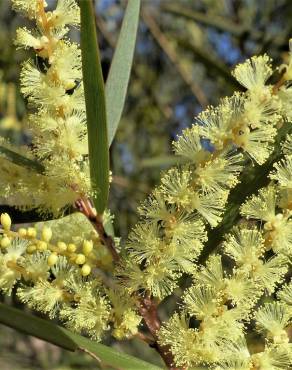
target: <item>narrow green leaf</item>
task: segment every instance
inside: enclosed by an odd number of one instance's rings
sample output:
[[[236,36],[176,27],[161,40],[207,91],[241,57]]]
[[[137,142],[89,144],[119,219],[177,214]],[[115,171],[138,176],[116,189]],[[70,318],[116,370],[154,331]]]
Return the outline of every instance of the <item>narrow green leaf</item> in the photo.
[[[34,316],[9,306],[0,303],[0,323],[20,331],[26,334],[31,335],[70,351],[82,350],[98,358],[102,364],[105,364],[125,370],[161,370],[159,367],[138,359],[134,357],[120,352],[112,348],[93,341],[74,333],[51,322]]]
[[[40,163],[31,159],[28,158],[1,145],[0,148],[0,154],[5,156],[5,158],[15,164],[20,166],[25,167],[33,171],[40,173],[40,174],[44,172],[44,166]]]
[[[46,341],[54,344],[58,346],[71,351],[75,351],[78,347],[78,346],[66,333],[63,328],[53,324],[51,322],[34,316],[4,304],[0,303],[0,323],[20,331],[26,334],[37,337]]]
[[[93,199],[97,212],[102,214],[107,205],[109,189],[109,156],[108,145],[107,122],[104,83],[103,79],[98,45],[97,40],[94,11],[91,0],[80,0],[81,18],[81,40],[82,62],[83,79],[85,96],[87,122],[90,169],[91,184],[95,195]]]
[[[122,113],[125,101],[126,95],[134,53],[137,32],[139,20],[140,0],[129,0],[126,10],[117,44],[107,80],[105,89],[106,93],[107,112],[108,130],[109,145],[111,144],[118,126]]]

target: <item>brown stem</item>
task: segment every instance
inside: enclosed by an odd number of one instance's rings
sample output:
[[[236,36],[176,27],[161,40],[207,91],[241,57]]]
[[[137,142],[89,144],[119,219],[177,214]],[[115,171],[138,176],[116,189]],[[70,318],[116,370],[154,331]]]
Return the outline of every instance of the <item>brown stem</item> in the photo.
[[[97,231],[101,241],[108,249],[111,254],[114,261],[118,262],[120,258],[119,255],[116,250],[114,241],[112,237],[106,233],[103,224],[101,217],[98,214],[94,219],[90,219],[90,220]]]
[[[143,333],[138,331],[134,336],[135,337],[138,339],[139,339],[148,344],[151,346],[153,346],[154,340],[153,338]]]
[[[170,346],[163,346],[159,344],[157,334],[161,326],[161,322],[158,316],[157,308],[157,304],[153,301],[149,295],[146,295],[146,297],[142,297],[139,302],[140,304],[138,308],[140,313],[143,318],[148,329],[152,335],[154,339],[154,343],[150,346],[155,349],[160,355],[169,369],[172,370],[183,370],[183,368],[174,366],[174,359],[169,347]]]
[[[111,254],[114,261],[117,262],[119,261],[119,255],[116,250],[114,241],[112,237],[106,233],[105,229],[104,228],[101,215],[97,215],[95,210],[92,205],[89,199],[85,199],[83,198],[78,200],[75,204],[78,209],[86,216],[96,230],[98,234],[102,244],[107,247],[107,248]]]

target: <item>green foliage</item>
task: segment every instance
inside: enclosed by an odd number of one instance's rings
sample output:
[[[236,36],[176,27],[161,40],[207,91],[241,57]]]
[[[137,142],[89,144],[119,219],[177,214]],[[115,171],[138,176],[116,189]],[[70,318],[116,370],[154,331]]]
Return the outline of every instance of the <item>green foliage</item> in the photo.
[[[80,1],[81,17],[81,37],[82,65],[85,97],[87,121],[88,137],[89,156],[91,183],[94,194],[93,198],[96,209],[99,214],[103,213],[106,207],[108,201],[109,185],[109,163],[108,140],[108,132],[105,95],[104,84],[100,62],[99,49],[97,44],[97,40],[92,1]]]
[[[136,40],[137,31],[139,18],[140,0],[130,0],[127,5],[118,41],[107,79],[105,88],[107,113],[108,131],[108,136],[109,146],[113,140],[118,127],[124,106],[133,58]]]
[[[46,320],[36,317],[24,312],[0,303],[0,322],[3,324],[30,335],[35,336],[41,339],[54,344],[70,351],[75,351],[79,350],[84,351],[90,355],[96,357],[103,364],[121,368],[121,367],[125,370],[133,370],[142,369],[149,370],[158,370],[158,367],[117,351],[101,344],[93,342],[81,336],[71,332]]]

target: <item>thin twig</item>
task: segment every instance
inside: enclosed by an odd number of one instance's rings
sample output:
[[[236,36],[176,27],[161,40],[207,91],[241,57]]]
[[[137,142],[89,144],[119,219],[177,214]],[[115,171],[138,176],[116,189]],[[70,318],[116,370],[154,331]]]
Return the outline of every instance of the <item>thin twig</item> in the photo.
[[[103,245],[105,245],[111,254],[114,261],[117,262],[119,261],[119,255],[116,250],[114,241],[112,237],[106,233],[105,229],[104,228],[102,220],[102,216],[96,214],[96,212],[89,199],[86,199],[82,198],[84,199],[79,199],[76,203],[76,205],[81,212],[86,216],[96,230]]]
[[[157,23],[154,18],[147,12],[142,10],[142,17],[145,23],[149,29],[152,35],[155,40],[160,46],[165,53],[172,62],[176,68],[180,75],[184,81],[189,87],[192,92],[202,107],[206,107],[208,105],[208,101],[204,93],[199,85],[195,83],[189,73],[184,67],[180,61],[177,55],[173,46],[163,33],[161,31]]]

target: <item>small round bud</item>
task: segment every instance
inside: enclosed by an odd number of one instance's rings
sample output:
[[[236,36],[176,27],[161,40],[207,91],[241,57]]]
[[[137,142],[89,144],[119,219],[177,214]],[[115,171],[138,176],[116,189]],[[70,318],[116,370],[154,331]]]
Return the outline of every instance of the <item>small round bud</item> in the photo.
[[[5,231],[6,230],[10,230],[11,224],[12,223],[11,220],[10,216],[6,213],[2,213],[0,217],[0,220],[2,225]]]
[[[35,228],[33,227],[29,227],[27,230],[27,235],[28,237],[35,238],[37,234],[37,232]]]
[[[58,256],[57,254],[53,252],[54,253],[51,253],[47,260],[47,262],[48,266],[52,266],[55,265],[58,260]]]
[[[75,261],[75,263],[79,265],[83,265],[85,263],[86,259],[87,258],[83,255],[85,254],[77,254]]]
[[[74,80],[70,79],[72,80],[67,80],[65,83],[65,88],[66,90],[70,90],[74,88],[76,84]]]
[[[34,253],[37,249],[38,248],[34,245],[29,245],[26,250],[27,253],[30,254]]]
[[[90,253],[93,249],[93,244],[92,240],[84,240],[83,245],[83,252],[85,256],[86,254],[86,256],[90,254]]]
[[[68,252],[74,253],[75,252],[77,248],[75,244],[71,243],[69,243],[67,248]]]
[[[42,237],[43,241],[48,242],[51,240],[52,236],[52,232],[51,228],[47,227],[44,227],[42,230]]]
[[[10,240],[7,236],[5,236],[1,239],[0,246],[1,244],[1,248],[5,249],[6,248],[10,245],[11,241]]]
[[[59,248],[60,252],[65,252],[67,250],[67,246],[66,243],[60,241],[60,242],[57,243],[57,247]]]
[[[81,269],[81,273],[83,277],[84,275],[84,277],[89,275],[91,271],[91,267],[87,264],[84,264]]]
[[[43,241],[39,241],[37,244],[37,248],[39,251],[43,251],[47,250],[47,243]]]
[[[22,237],[22,238],[27,236],[27,230],[24,228],[20,228],[18,231],[19,236]]]

